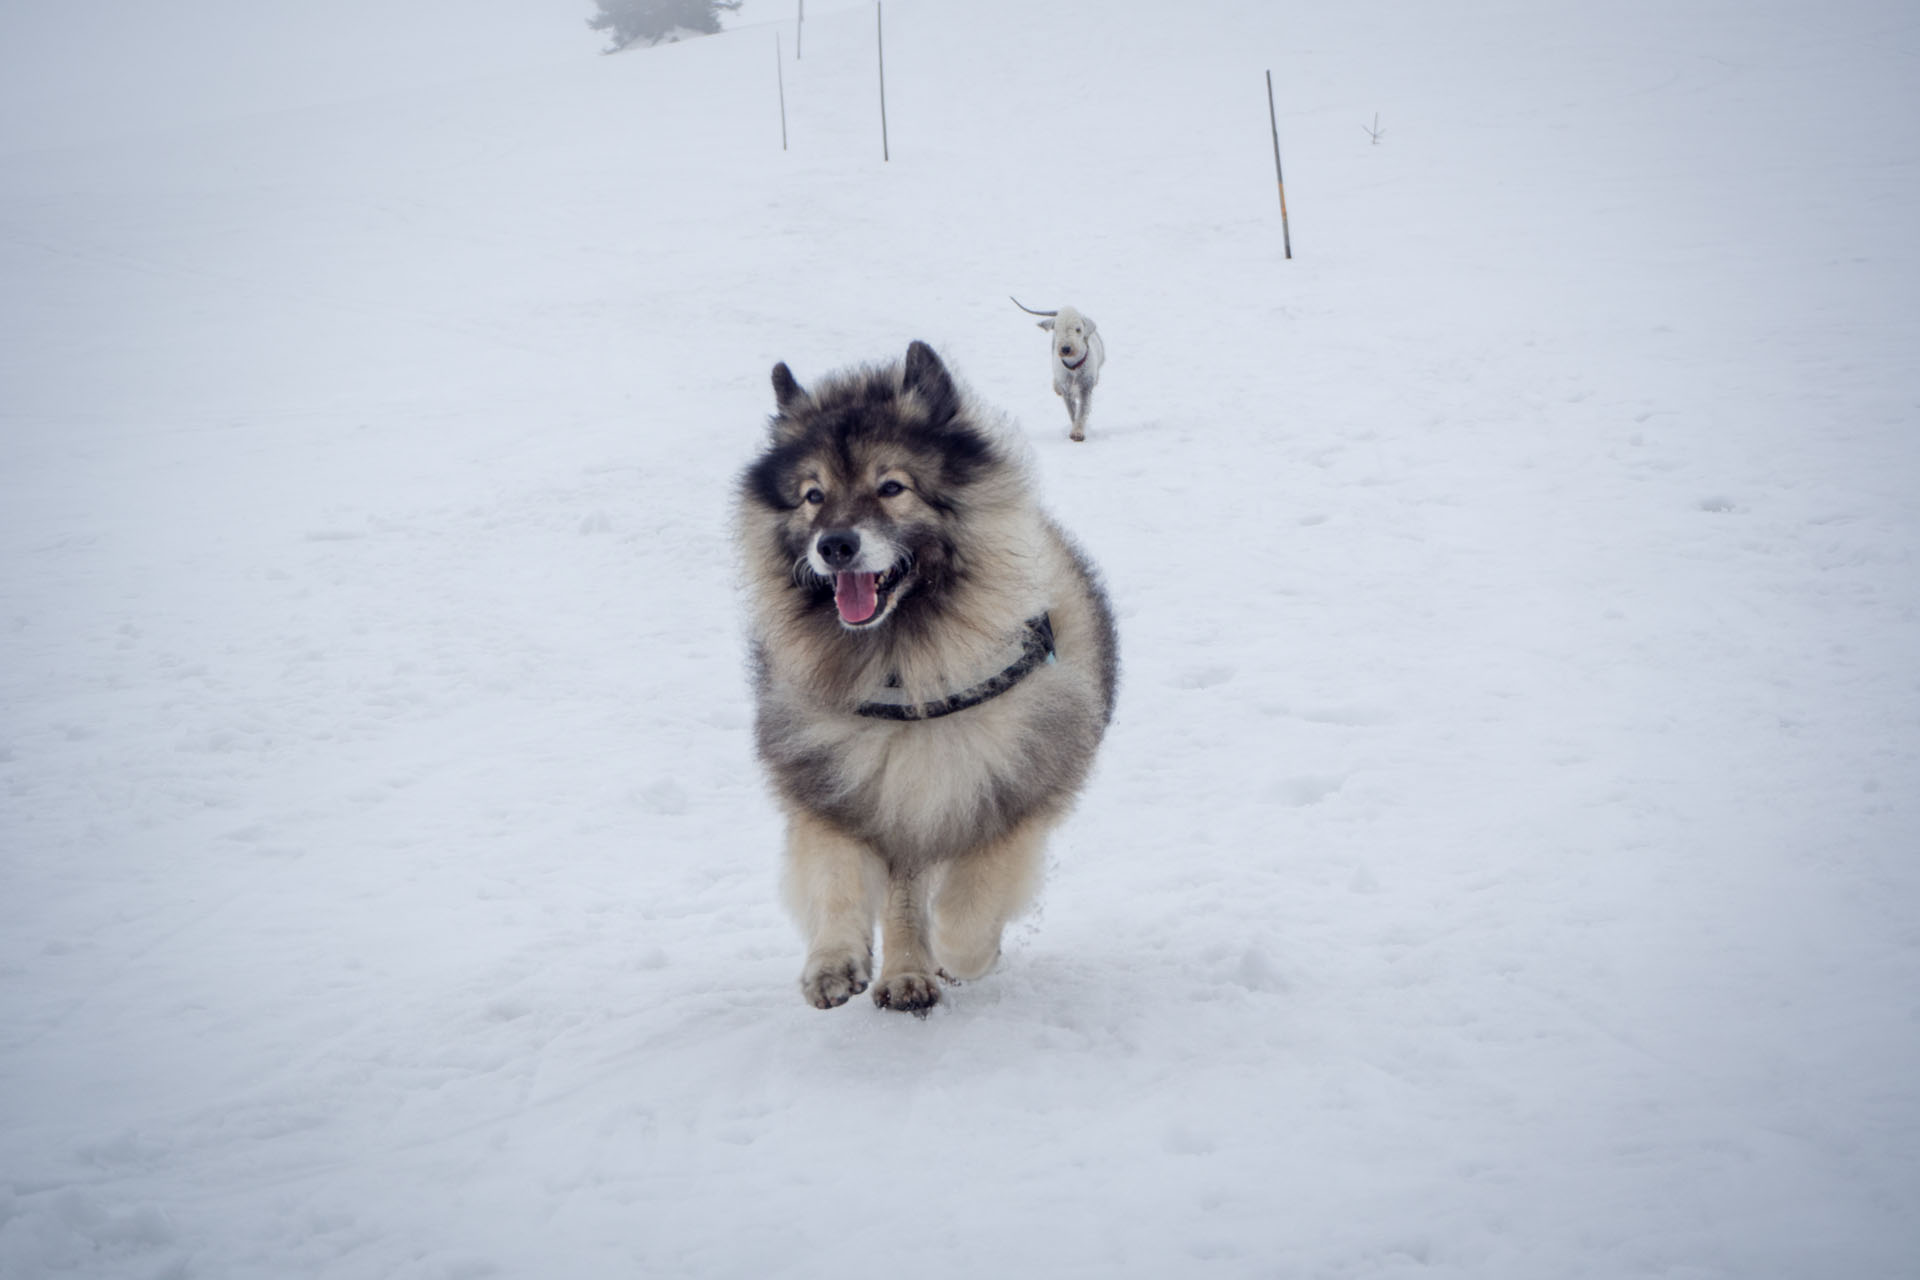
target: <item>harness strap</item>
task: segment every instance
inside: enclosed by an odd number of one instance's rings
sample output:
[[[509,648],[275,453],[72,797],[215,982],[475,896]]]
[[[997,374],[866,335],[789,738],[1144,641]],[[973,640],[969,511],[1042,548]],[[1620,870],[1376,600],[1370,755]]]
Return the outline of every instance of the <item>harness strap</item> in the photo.
[[[877,702],[864,702],[856,708],[857,714],[868,717],[901,721],[918,721],[938,718],[982,704],[1012,688],[1042,663],[1056,659],[1055,643],[1049,615],[1043,614],[1027,621],[1021,657],[998,674],[976,685],[943,699],[916,704]]]

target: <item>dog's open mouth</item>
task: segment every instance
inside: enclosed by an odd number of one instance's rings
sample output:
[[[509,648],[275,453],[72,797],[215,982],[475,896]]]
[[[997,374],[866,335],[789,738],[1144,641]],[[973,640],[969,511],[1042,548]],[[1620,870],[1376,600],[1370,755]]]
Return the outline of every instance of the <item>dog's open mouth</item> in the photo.
[[[869,625],[883,617],[891,594],[905,576],[907,565],[898,563],[884,575],[868,572],[839,572],[834,575],[834,599],[841,621],[846,625],[854,627]]]

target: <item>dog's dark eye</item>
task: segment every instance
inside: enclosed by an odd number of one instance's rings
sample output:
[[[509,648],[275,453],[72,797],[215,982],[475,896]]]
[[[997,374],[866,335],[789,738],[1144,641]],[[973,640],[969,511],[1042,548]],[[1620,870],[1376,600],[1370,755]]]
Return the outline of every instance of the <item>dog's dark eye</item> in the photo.
[[[877,491],[879,497],[888,498],[897,495],[905,490],[905,486],[896,480],[889,479],[881,484]]]
[[[818,505],[824,501],[824,493],[819,487],[810,487],[803,495],[805,501],[810,504]]]

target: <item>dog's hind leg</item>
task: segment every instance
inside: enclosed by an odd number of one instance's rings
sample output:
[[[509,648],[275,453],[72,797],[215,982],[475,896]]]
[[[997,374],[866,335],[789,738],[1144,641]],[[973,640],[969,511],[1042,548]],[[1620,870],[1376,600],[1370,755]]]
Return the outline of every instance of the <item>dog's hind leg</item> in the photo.
[[[1033,900],[1042,879],[1046,823],[1030,819],[991,845],[950,862],[934,902],[934,950],[943,973],[958,982],[984,976],[998,960],[1004,926]]]
[[[926,871],[894,871],[888,885],[886,906],[882,921],[882,971],[871,995],[877,1006],[925,1017],[928,1010],[941,999],[927,938],[927,900],[928,878]]]
[[[812,816],[798,810],[789,815],[788,856],[784,887],[787,903],[805,935],[808,951],[801,979],[802,996],[816,1008],[833,1008],[868,988],[872,973],[872,941],[874,921],[885,884],[886,869],[872,849]]]

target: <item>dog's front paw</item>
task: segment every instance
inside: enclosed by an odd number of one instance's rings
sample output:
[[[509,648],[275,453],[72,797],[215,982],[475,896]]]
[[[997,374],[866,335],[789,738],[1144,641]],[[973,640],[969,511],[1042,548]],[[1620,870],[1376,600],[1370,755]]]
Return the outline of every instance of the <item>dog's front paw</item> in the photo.
[[[871,978],[871,956],[846,953],[811,956],[801,979],[802,993],[807,1002],[816,1008],[827,1009],[843,1005],[853,996],[868,989]]]
[[[920,973],[905,973],[884,978],[873,989],[872,998],[879,1008],[911,1013],[923,1019],[941,998],[938,983],[931,975]]]

